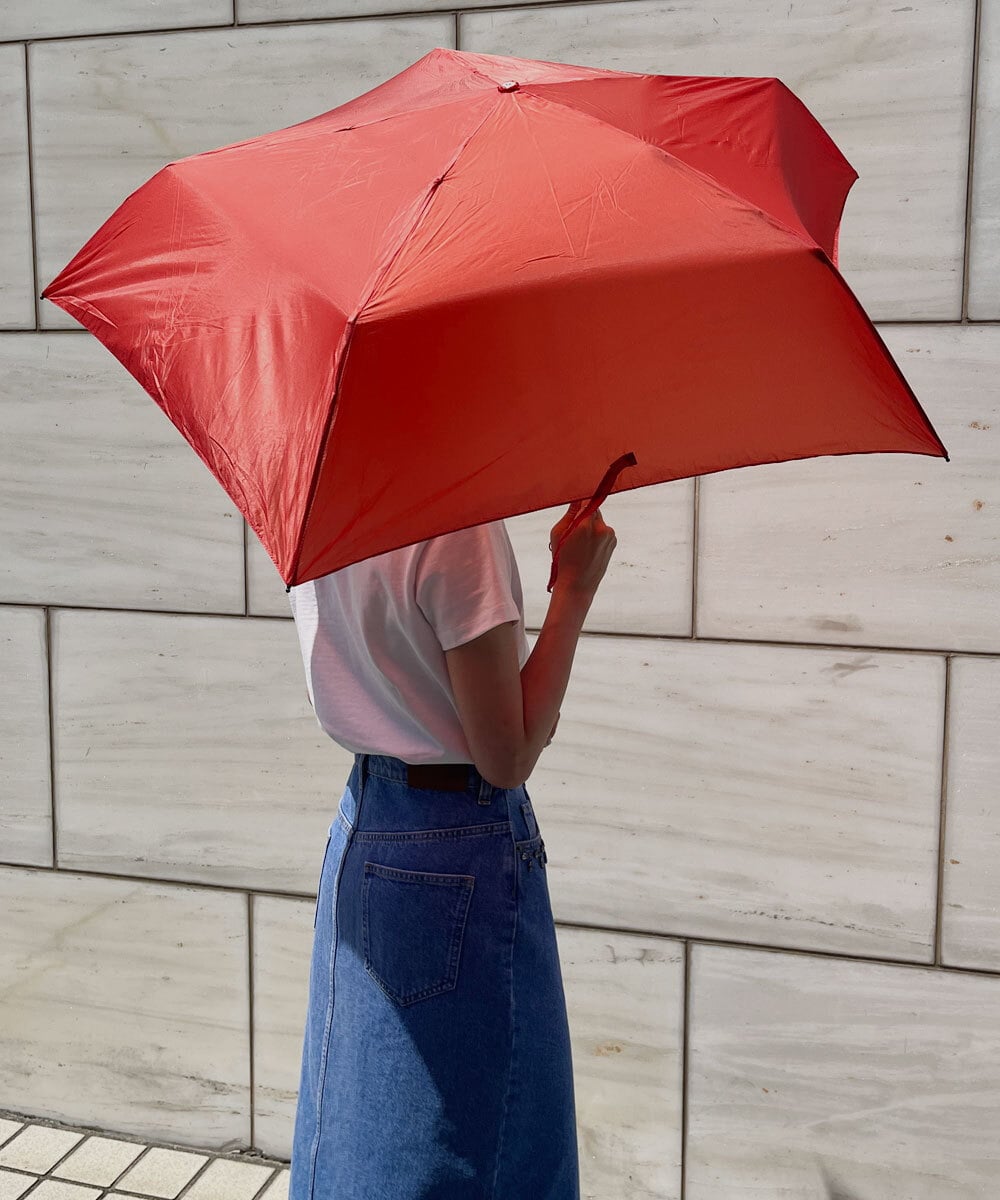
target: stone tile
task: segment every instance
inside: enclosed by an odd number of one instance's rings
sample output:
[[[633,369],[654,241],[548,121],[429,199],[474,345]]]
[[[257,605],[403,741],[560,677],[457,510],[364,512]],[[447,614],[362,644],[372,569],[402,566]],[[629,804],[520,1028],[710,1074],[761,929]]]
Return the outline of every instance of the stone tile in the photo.
[[[792,90],[827,130],[860,177],[847,199],[840,243],[840,269],[872,319],[959,319],[961,308],[972,55],[976,0],[946,5],[875,5],[859,0],[832,6],[821,0],[768,0],[750,5],[690,0],[664,5],[655,0],[630,0],[620,4],[536,6],[461,14],[460,44],[463,51],[517,56],[641,73],[778,77]]]
[[[1000,11],[995,3],[984,3],[981,7],[980,44],[972,186],[972,204],[970,238],[968,317],[973,320],[1000,320]]]
[[[52,613],[56,742],[55,786],[58,803],[58,866],[244,887],[314,892],[326,834],[353,764],[353,755],[334,744],[320,728],[306,695],[299,648],[291,622],[223,617],[61,610]]]
[[[944,883],[942,909],[942,961],[947,965],[1000,970],[1000,807],[996,804],[1000,783],[1000,659],[953,657],[951,664],[946,817],[943,861]]]
[[[60,1178],[101,1187],[110,1187],[131,1163],[135,1161],[145,1148],[141,1143],[100,1136],[90,1136],[66,1159],[59,1166],[53,1173]]]
[[[28,47],[40,292],[128,195],[168,163],[315,117],[384,82],[438,44],[450,45],[455,30],[451,13],[375,20],[262,28],[237,28],[37,43]],[[41,300],[43,328],[79,328],[79,323],[51,302]],[[84,190],[76,185],[84,169],[89,183]]]
[[[681,1155],[684,947],[674,941],[615,932],[558,926],[557,935],[571,1033],[582,1196],[632,1200],[681,1196]]]
[[[819,957],[697,945],[692,948],[687,1073],[688,1107],[685,1200],[819,1200],[830,1197],[923,1200],[989,1200],[1000,1177],[1000,1146],[996,1134],[1000,1097],[1000,978]]]
[[[239,24],[263,22],[352,17],[386,12],[385,0],[235,0]],[[435,0],[407,0],[407,10],[418,11],[435,8]],[[499,0],[463,0],[463,9],[494,6]],[[439,44],[451,45],[451,40]]]
[[[4,0],[3,37],[10,39],[29,39],[103,33],[121,33],[170,27],[221,24],[229,25],[232,20],[232,0],[171,0],[169,5],[151,4],[146,0],[103,0],[98,4],[81,4],[69,0]]]
[[[290,1173],[289,1168],[279,1171],[274,1180],[261,1195],[260,1200],[288,1200],[289,1179]]]
[[[37,1176],[20,1173],[0,1168],[0,1200],[18,1200],[33,1185],[37,1182]]]
[[[18,45],[0,45],[0,329],[35,328],[34,285],[31,249],[31,224],[29,190],[24,49]]]
[[[50,1178],[42,1180],[30,1195],[38,1200],[97,1200],[103,1194],[99,1188],[87,1187]]]
[[[248,614],[254,616],[283,617],[291,620],[291,612],[285,585],[274,564],[251,527],[245,522],[247,554],[246,558]],[[303,675],[303,689],[305,684]]]
[[[264,1184],[274,1173],[274,1167],[219,1158],[212,1162],[185,1193],[185,1200],[253,1200]]]
[[[208,1156],[160,1147],[153,1147],[119,1181],[118,1188],[145,1196],[165,1198],[171,1200],[192,1180],[208,1160]]]
[[[689,478],[612,495],[601,507],[602,516],[616,531],[619,546],[586,618],[584,630],[589,633],[605,631],[687,636],[691,633],[691,588],[694,482]],[[547,587],[553,557],[548,549],[551,528],[564,516],[567,507],[562,505],[506,518],[505,523],[516,558],[523,591],[525,623],[528,628],[541,629],[551,597]],[[251,614],[292,618],[284,584],[253,531],[248,536],[248,582]]]
[[[0,1118],[0,1146],[7,1142],[16,1132],[22,1128],[24,1123],[20,1121],[4,1118]]]
[[[0,828],[0,861],[43,866],[52,865],[52,842],[48,694],[45,636],[45,614],[41,609],[0,607],[0,675],[5,685],[0,690],[0,744],[18,749],[0,757],[0,789],[3,795]],[[0,1143],[7,1123],[0,1121]]]
[[[637,489],[610,496],[601,507],[602,518],[617,531],[618,547],[584,623],[584,632],[610,631],[687,637],[691,632],[691,588],[694,481],[685,479]],[[541,629],[552,594],[546,591],[553,557],[548,548],[551,528],[566,514],[567,506],[559,505],[505,520],[521,576],[527,627]]]
[[[0,337],[0,389],[4,397],[4,438],[0,448],[0,476],[3,480],[0,513],[0,600],[8,602],[244,612],[242,519],[237,508],[180,433],[130,374],[89,334],[10,334]]]
[[[78,1142],[82,1135],[73,1131],[57,1129],[42,1125],[27,1125],[11,1140],[0,1149],[0,1167],[18,1169],[43,1175]],[[19,878],[14,872],[2,871],[0,875],[0,886],[9,880]],[[17,913],[5,905],[4,909],[12,926]],[[5,1001],[5,1009],[8,1015],[13,1015],[9,996]],[[8,924],[5,941],[9,948],[12,930]],[[6,969],[3,973],[4,978],[11,978],[15,973]],[[8,1029],[17,1027],[13,1020]]]
[[[247,925],[245,896],[226,892],[18,868],[0,868],[0,912],[4,912],[4,934],[0,942],[0,978],[18,981],[4,997],[4,1020],[0,1028],[0,1095],[16,1097],[26,1110],[57,1120],[93,1120],[98,1113],[102,1127],[139,1137],[174,1139],[212,1145],[235,1139],[248,1145],[250,1131],[248,1037]],[[80,1139],[80,1133],[34,1133],[30,1127],[2,1148],[0,1163],[43,1171]],[[62,1151],[29,1167],[17,1144],[24,1137],[57,1139]]]
[[[312,922],[316,901],[257,895],[253,897],[254,1077],[255,1146],[267,1155],[290,1160],[293,1129],[300,1077],[308,996],[309,965],[313,941]],[[318,882],[324,846],[317,843],[309,860],[314,890]]]
[[[697,635],[874,646],[1000,652],[996,599],[1000,583],[1000,491],[1000,394],[995,383],[1000,365],[1000,327],[892,326],[880,332],[950,454],[950,461],[914,454],[866,454],[822,457],[722,472],[700,479]]]
[[[527,784],[547,846],[549,887],[557,919],[579,924],[931,962],[936,906],[945,662],[937,656],[611,637],[583,637],[578,645],[557,734]]]

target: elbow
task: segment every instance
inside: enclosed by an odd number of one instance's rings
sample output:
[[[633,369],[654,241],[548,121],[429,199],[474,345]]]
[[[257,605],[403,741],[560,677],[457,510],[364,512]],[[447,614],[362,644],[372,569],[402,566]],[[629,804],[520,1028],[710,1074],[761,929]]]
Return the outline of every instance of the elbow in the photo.
[[[523,758],[515,759],[506,775],[508,781],[504,786],[509,789],[516,789],[524,785],[529,777],[534,766],[534,762],[529,763]]]
[[[514,790],[522,785],[530,772],[524,772],[519,759],[512,759],[504,763],[488,764],[475,763],[476,767],[484,780],[495,787],[506,790]]]

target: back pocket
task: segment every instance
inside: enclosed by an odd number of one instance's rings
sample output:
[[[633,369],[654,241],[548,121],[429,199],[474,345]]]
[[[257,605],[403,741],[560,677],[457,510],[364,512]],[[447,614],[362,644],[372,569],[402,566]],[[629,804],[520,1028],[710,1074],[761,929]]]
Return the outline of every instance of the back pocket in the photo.
[[[364,968],[397,1004],[408,1005],[456,987],[464,932],[475,881],[475,876],[420,872],[365,861],[362,891]]]

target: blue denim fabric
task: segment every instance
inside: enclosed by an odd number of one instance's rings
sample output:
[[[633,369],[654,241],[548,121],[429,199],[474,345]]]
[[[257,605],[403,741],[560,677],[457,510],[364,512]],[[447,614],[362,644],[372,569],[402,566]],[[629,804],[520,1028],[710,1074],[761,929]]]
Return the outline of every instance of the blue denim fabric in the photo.
[[[579,1200],[578,1152],[569,1028],[548,887],[544,845],[526,788],[499,789],[486,782],[472,764],[462,792],[409,787],[405,761],[388,756],[357,755],[328,836],[317,901],[302,1063],[289,1182],[289,1200]]]

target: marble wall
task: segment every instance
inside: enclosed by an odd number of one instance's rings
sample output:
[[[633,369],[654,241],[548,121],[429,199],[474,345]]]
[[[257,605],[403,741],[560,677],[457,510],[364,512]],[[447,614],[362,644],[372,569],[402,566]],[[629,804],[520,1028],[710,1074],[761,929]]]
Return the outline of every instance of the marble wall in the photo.
[[[573,1038],[584,1197],[605,1200],[967,1200],[1000,1195],[1000,3],[990,0],[904,4],[698,0],[499,5],[471,0],[458,12],[410,0],[394,15],[386,0],[7,0],[0,14],[0,867],[0,1107],[197,1146],[248,1145],[288,1157],[301,1047],[314,895],[327,828],[352,762],[316,725],[281,579],[239,512],[150,398],[93,337],[38,293],[122,199],[168,161],[306,119],[382,82],[436,46],[664,74],[777,75],[809,105],[859,172],[841,225],[841,267],[950,451],[951,462],[911,454],[830,457],[723,472],[614,496],[602,507],[619,547],[586,623],[556,737],[529,782],[545,838]],[[530,630],[540,627],[547,601],[548,531],[563,508],[510,519]]]

